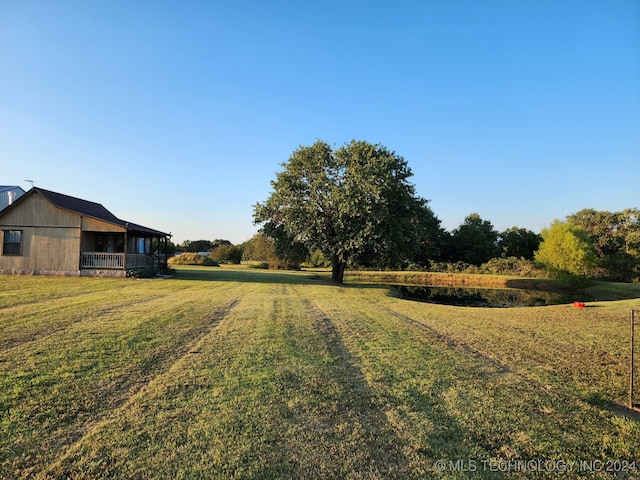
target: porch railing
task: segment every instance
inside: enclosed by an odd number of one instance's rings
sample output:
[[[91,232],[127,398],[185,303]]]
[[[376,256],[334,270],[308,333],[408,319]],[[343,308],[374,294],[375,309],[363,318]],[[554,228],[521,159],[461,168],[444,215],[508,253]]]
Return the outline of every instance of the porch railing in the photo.
[[[151,255],[141,254],[127,254],[127,263],[126,265],[127,269],[148,268],[153,268],[153,261]]]
[[[96,269],[100,268],[109,269],[124,269],[124,253],[114,253],[92,252],[82,253],[81,267],[87,269]]]
[[[82,252],[81,261],[81,268],[86,269],[125,269],[125,253]],[[158,268],[163,257],[155,255],[139,254],[126,254],[126,269],[133,269],[146,268],[151,269]]]

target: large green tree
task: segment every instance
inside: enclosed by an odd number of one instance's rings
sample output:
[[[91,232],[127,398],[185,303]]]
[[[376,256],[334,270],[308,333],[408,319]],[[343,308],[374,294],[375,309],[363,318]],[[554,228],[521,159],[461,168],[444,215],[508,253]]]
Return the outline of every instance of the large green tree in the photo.
[[[543,229],[542,234],[543,241],[535,255],[535,260],[545,268],[560,278],[586,278],[590,276],[597,265],[597,256],[592,242],[585,230],[573,224],[556,220],[548,229]]]
[[[257,224],[264,224],[263,231],[281,246],[288,245],[292,248],[303,244],[308,250],[320,249],[331,262],[333,282],[342,283],[346,264],[351,261],[367,262],[375,259],[377,264],[393,265],[412,257],[419,249],[427,227],[425,219],[433,216],[426,200],[416,195],[415,187],[407,180],[413,175],[404,158],[383,146],[355,140],[334,151],[327,143],[318,140],[312,146],[300,146],[283,165],[284,168],[272,183],[273,191],[265,202],[256,204],[254,208],[254,219]]]
[[[583,210],[567,216],[566,220],[571,223],[582,228],[589,236],[599,257],[612,254],[622,249],[624,244],[624,237],[620,228],[623,222],[621,214],[617,212],[602,211],[598,211],[594,209],[583,209]]]
[[[532,260],[536,251],[539,247],[541,240],[541,236],[532,231],[514,226],[506,230],[500,234],[497,245],[502,257],[510,257],[523,258],[528,260]]]
[[[599,261],[603,276],[612,280],[627,281],[637,277],[640,270],[640,211],[636,208],[615,212],[591,209],[584,209],[566,217],[567,221],[582,228],[593,242]]]
[[[458,228],[453,230],[451,238],[453,254],[454,258],[475,265],[480,265],[488,261],[492,258],[498,256],[497,242],[498,238],[498,233],[494,228],[490,221],[482,219],[478,213],[471,213]]]

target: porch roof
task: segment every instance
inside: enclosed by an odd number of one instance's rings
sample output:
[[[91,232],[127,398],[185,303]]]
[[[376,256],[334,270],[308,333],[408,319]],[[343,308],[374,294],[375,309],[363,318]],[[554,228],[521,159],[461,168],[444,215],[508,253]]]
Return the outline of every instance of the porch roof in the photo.
[[[52,203],[58,207],[64,209],[77,213],[81,215],[88,216],[125,228],[129,231],[158,237],[170,237],[170,234],[119,219],[101,204],[54,192],[37,187],[33,187],[28,193],[16,201],[16,203],[34,192],[40,193]]]

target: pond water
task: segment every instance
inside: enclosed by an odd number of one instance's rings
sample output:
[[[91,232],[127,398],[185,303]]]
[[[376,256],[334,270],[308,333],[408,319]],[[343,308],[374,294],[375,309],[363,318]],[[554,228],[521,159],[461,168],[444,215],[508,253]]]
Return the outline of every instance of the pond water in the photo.
[[[541,306],[572,303],[577,300],[584,302],[595,300],[592,298],[586,298],[584,294],[580,294],[580,298],[576,298],[575,294],[564,292],[552,292],[536,290],[504,289],[472,288],[457,287],[423,286],[392,285],[391,288],[399,293],[405,299],[425,302],[459,306],[486,307],[500,307],[504,308],[513,307]]]

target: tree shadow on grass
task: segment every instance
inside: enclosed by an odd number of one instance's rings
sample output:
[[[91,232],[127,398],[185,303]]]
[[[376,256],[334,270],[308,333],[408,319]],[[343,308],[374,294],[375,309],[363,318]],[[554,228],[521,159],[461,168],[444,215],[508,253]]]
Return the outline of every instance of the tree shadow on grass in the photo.
[[[464,444],[470,433],[443,408],[437,391],[423,391],[417,388],[406,391],[402,401],[374,390],[362,371],[358,361],[344,343],[340,331],[329,317],[309,303],[308,310],[314,318],[314,329],[322,335],[331,362],[326,373],[332,380],[327,382],[317,379],[311,382],[292,373],[290,378],[280,379],[285,387],[300,395],[300,385],[304,385],[304,396],[321,399],[324,408],[314,408],[314,401],[302,407],[283,407],[282,419],[296,435],[287,438],[284,451],[292,453],[273,471],[260,472],[266,477],[276,473],[287,478],[429,478],[444,470],[455,477],[452,465],[458,460],[472,458],[474,451]],[[408,410],[428,420],[434,431],[418,433],[422,440],[418,441],[391,421],[390,417],[402,416]],[[479,472],[477,478],[503,478],[502,474]],[[389,414],[389,407],[396,413]]]
[[[406,478],[408,460],[403,452],[404,446],[396,434],[360,369],[343,343],[340,334],[331,320],[307,302],[310,314],[313,318],[313,327],[319,333],[331,361],[324,366],[321,374],[307,378],[297,371],[290,371],[276,380],[281,383],[285,397],[296,398],[302,396],[306,400],[283,404],[280,412],[285,429],[296,433],[283,438],[282,458],[274,471],[261,472],[265,478],[278,476],[288,478]],[[294,350],[305,356],[304,345],[298,345]]]
[[[330,273],[321,273],[314,271],[274,270],[243,268],[236,269],[211,267],[182,267],[176,269],[176,273],[173,278],[177,280],[223,282],[304,285],[322,285],[349,288],[388,288],[388,285],[361,283],[355,283],[337,284],[331,281]]]
[[[484,434],[471,431],[444,405],[443,394],[452,386],[449,379],[443,378],[427,388],[411,382],[404,383],[396,371],[383,367],[374,375],[377,379],[372,385],[359,366],[361,362],[344,343],[340,330],[329,317],[319,310],[320,315],[316,315],[316,328],[325,337],[328,349],[336,360],[335,370],[337,378],[342,378],[347,390],[345,398],[352,399],[347,406],[360,406],[357,413],[348,417],[362,419],[362,424],[379,429],[378,434],[382,433],[384,447],[375,444],[368,452],[380,459],[394,460],[396,469],[389,472],[391,476],[385,478],[433,478],[441,474],[446,478],[461,478],[459,468],[470,467],[486,445],[492,444],[484,438]],[[474,473],[473,478],[505,478],[502,472],[484,471],[480,469]],[[413,426],[415,433],[407,435],[404,425],[411,425],[417,419],[424,421],[425,431]],[[377,381],[386,384],[387,388],[376,389],[374,385]],[[479,444],[474,445],[468,441],[474,437]],[[489,458],[489,452],[485,451],[484,457]],[[378,285],[369,285],[375,288],[385,287]],[[369,399],[359,402],[354,399]],[[503,374],[500,368],[496,374]],[[377,348],[373,344],[367,348]]]
[[[200,281],[225,282],[255,283],[296,284],[318,284],[322,282],[314,278],[315,274],[309,272],[297,271],[279,271],[256,269],[233,269],[210,267],[198,267],[186,268],[182,268],[176,269],[176,273],[173,278],[177,280]]]
[[[606,398],[599,394],[594,393],[587,396],[586,401],[589,404],[593,406],[609,412],[609,413],[640,421],[640,404],[634,402],[635,409],[628,408],[630,406],[618,403]]]

